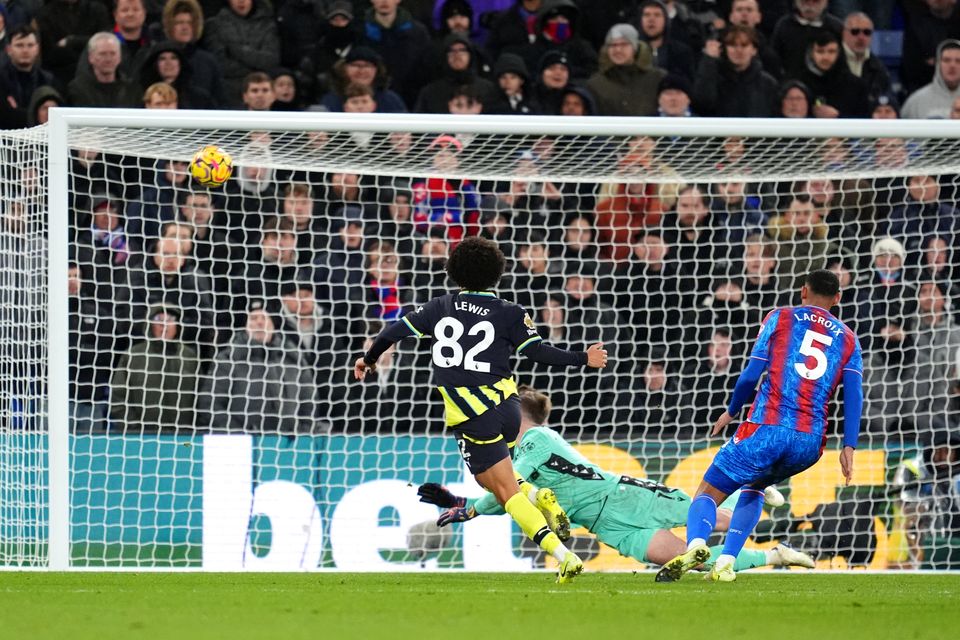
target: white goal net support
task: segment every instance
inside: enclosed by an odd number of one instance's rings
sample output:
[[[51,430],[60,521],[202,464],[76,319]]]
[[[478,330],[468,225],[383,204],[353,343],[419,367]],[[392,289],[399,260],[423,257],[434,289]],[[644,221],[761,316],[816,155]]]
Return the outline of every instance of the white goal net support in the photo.
[[[472,498],[483,493],[466,472],[444,423],[425,345],[405,340],[385,356],[378,375],[363,384],[352,381],[349,367],[381,327],[452,287],[444,272],[445,256],[465,236],[496,239],[510,261],[498,294],[525,306],[544,338],[570,349],[604,341],[612,363],[604,373],[546,368],[518,360],[515,378],[550,394],[555,408],[548,422],[600,467],[693,492],[722,439],[707,437],[708,427],[725,407],[764,315],[776,306],[798,304],[798,279],[814,268],[834,269],[844,286],[837,315],[859,334],[865,354],[865,407],[853,484],[844,487],[837,462],[841,410],[834,406],[825,455],[817,465],[780,487],[788,503],[768,510],[749,544],[767,548],[783,540],[812,553],[821,568],[960,569],[960,251],[960,124],[948,122],[465,117],[56,110],[47,128],[0,135],[0,567],[250,570],[523,570],[550,565],[503,515],[436,530],[437,508],[417,502],[416,487],[431,480]],[[221,190],[192,184],[186,163],[198,147],[216,143],[233,156],[235,174]],[[599,544],[581,528],[572,542],[591,570],[634,570],[643,565]]]

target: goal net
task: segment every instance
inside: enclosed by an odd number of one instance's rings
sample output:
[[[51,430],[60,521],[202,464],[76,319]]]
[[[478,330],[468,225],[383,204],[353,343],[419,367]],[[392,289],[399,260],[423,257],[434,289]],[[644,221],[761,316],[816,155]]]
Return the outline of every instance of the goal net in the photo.
[[[799,304],[799,279],[821,266],[839,274],[844,292],[836,314],[860,335],[865,357],[865,405],[854,481],[845,488],[837,461],[841,408],[834,407],[824,456],[817,465],[780,487],[787,504],[768,508],[750,545],[765,548],[786,541],[814,555],[820,568],[960,568],[960,427],[958,420],[960,172],[953,123],[849,123],[639,119],[354,117],[338,114],[220,114],[59,111],[50,127],[3,138],[0,190],[4,212],[1,260],[0,566],[403,571],[427,569],[521,570],[551,565],[502,515],[437,530],[438,508],[417,502],[416,486],[430,480],[471,498],[483,493],[466,471],[444,422],[426,344],[404,340],[386,354],[375,377],[361,384],[351,380],[351,365],[379,329],[452,287],[443,268],[449,251],[469,235],[496,239],[510,262],[498,294],[525,307],[544,339],[575,350],[601,340],[611,354],[608,370],[551,369],[518,359],[515,379],[550,394],[554,407],[548,422],[600,468],[693,492],[722,439],[707,437],[708,428],[725,407],[763,318],[773,307]],[[234,157],[234,175],[221,190],[192,184],[186,163],[198,147],[216,143]],[[642,567],[578,529],[572,544],[592,570],[624,570]]]

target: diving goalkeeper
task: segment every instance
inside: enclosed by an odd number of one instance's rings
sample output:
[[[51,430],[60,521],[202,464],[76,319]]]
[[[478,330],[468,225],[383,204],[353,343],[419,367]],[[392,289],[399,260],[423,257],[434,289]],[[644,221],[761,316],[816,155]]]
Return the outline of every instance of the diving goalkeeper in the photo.
[[[641,562],[661,565],[686,550],[686,543],[671,532],[672,528],[685,525],[691,498],[685,492],[649,480],[614,474],[598,467],[578,452],[556,432],[544,426],[551,409],[551,402],[545,394],[525,386],[520,386],[521,423],[517,444],[514,449],[514,467],[518,475],[540,487],[552,489],[571,521],[586,528],[602,542]],[[436,522],[440,526],[469,520],[479,515],[496,515],[505,513],[492,494],[470,500],[453,494],[437,483],[425,483],[418,488],[421,501],[447,509]],[[770,550],[744,550],[737,558],[736,571],[769,565],[814,567],[814,562],[808,555],[781,544]],[[721,507],[718,511],[717,530],[726,531],[732,511]],[[720,553],[722,546],[711,547],[711,556],[704,566],[709,567]],[[527,495],[536,504],[537,499],[535,486]]]

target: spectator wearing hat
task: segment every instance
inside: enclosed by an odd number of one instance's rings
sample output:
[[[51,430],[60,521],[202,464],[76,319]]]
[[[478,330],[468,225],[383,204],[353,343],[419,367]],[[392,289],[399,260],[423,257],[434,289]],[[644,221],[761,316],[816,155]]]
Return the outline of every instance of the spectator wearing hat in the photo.
[[[807,85],[798,80],[787,80],[779,86],[776,116],[788,118],[804,118],[813,117],[813,98]]]
[[[563,91],[570,82],[570,71],[569,60],[563,52],[557,51],[548,51],[538,62],[538,73],[536,81],[533,85],[533,96],[545,115],[559,115],[561,110],[562,98]]]
[[[452,35],[458,35],[471,43],[472,66],[481,77],[493,79],[491,76],[493,61],[481,43],[480,32],[475,28],[474,9],[467,0],[440,0],[433,6],[434,14],[435,36],[424,62],[428,79],[433,80],[442,75],[448,66],[447,47],[448,38]]]
[[[197,352],[180,340],[180,312],[177,308],[160,305],[148,311],[146,326],[146,338],[136,341],[119,359],[110,383],[110,416],[113,426],[118,429],[140,431],[172,430],[193,427],[195,405],[201,365]]]
[[[903,106],[902,118],[948,118],[954,100],[960,96],[960,40],[948,39],[940,43],[937,49],[935,70],[933,80],[910,95]]]
[[[59,92],[52,86],[44,86],[35,90],[26,106],[26,122],[27,126],[34,126],[47,123],[49,117],[49,108],[56,106],[62,106],[66,104],[65,100]]]
[[[900,388],[907,380],[903,377],[904,369],[912,363],[917,294],[913,285],[904,279],[907,253],[903,245],[893,237],[882,237],[872,247],[872,275],[868,283],[859,283],[857,294],[857,330],[865,356],[864,377],[867,416],[874,428],[885,429],[890,419],[909,414],[913,408],[905,403],[905,396]]]
[[[868,94],[865,82],[851,73],[841,53],[840,37],[831,31],[822,30],[809,42],[806,60],[806,68],[798,77],[809,87],[814,99],[814,115],[819,118],[854,117],[866,117],[868,113]]]
[[[716,41],[708,41],[698,67],[693,98],[697,113],[707,116],[734,117],[772,117],[776,111],[778,84],[774,77],[764,71],[758,56],[759,46],[756,31],[750,27],[733,25],[723,35],[723,48],[722,53]]]
[[[423,87],[417,99],[414,111],[420,113],[446,113],[448,103],[455,89],[464,86],[472,87],[485,104],[494,98],[495,90],[494,84],[479,75],[479,66],[475,48],[468,38],[461,34],[453,33],[444,38],[443,47],[445,58],[439,78]]]
[[[271,106],[271,110],[276,111],[302,111],[304,106],[303,96],[300,89],[296,74],[285,68],[276,69],[271,72],[272,84],[275,100]]]
[[[668,117],[690,117],[694,115],[691,109],[691,84],[682,76],[670,74],[664,77],[659,83],[657,100],[659,116]]]
[[[793,0],[794,10],[788,15],[782,16],[775,26],[771,40],[771,46],[783,65],[785,79],[798,79],[807,67],[807,53],[810,44],[823,30],[840,37],[843,30],[843,24],[837,17],[827,13],[828,0]]]
[[[867,90],[869,96],[878,96],[882,94],[889,94],[891,90],[891,81],[889,72],[882,61],[871,53],[871,45],[874,26],[869,16],[862,12],[854,12],[847,15],[844,21],[842,39],[843,56],[851,73],[862,80]]]
[[[214,99],[207,90],[194,81],[189,63],[185,58],[181,44],[170,41],[164,41],[151,46],[145,53],[139,71],[140,86],[144,89],[157,82],[164,82],[177,90],[177,107],[185,109],[211,109],[217,107]]]
[[[584,116],[599,115],[595,99],[588,88],[576,83],[571,83],[561,92],[561,98],[560,115],[567,116]]]
[[[351,48],[343,59],[335,63],[330,73],[331,89],[321,98],[320,103],[330,111],[335,112],[343,111],[346,86],[353,83],[372,87],[378,113],[403,113],[407,111],[406,104],[399,94],[388,88],[390,84],[386,66],[381,57],[375,50],[367,47],[356,46]]]
[[[364,15],[361,35],[359,43],[376,51],[381,57],[389,72],[390,86],[409,105],[415,104],[417,96],[423,84],[421,78],[424,61],[429,55],[430,40],[428,31],[424,25],[413,17],[408,10],[400,6],[400,0],[378,0]]]
[[[192,80],[196,86],[206,89],[218,107],[225,103],[222,66],[216,57],[208,51],[196,45],[203,34],[204,14],[197,0],[168,0],[163,8],[162,19],[163,34],[167,40],[173,41],[182,47],[182,57],[189,69]]]
[[[521,47],[535,40],[537,34],[536,30],[537,14],[549,0],[515,0],[514,4],[506,10],[496,15],[491,25],[489,36],[486,43],[487,49],[494,58],[498,58],[501,53],[509,48]],[[534,67],[528,64],[529,69]]]
[[[315,36],[315,42],[306,59],[301,60],[292,67],[299,74],[305,99],[308,104],[315,102],[333,87],[332,69],[339,62],[356,46],[360,38],[359,25],[356,19],[352,3],[348,0],[336,0],[328,4],[325,21]],[[384,66],[382,74],[386,81],[386,70]]]
[[[655,114],[657,107],[657,90],[661,79],[666,75],[664,71],[654,67],[649,46],[640,41],[637,30],[630,24],[619,24],[611,27],[601,53],[600,68],[587,82],[587,87],[596,99],[600,115],[615,116],[643,116]]]
[[[695,71],[695,55],[689,46],[671,34],[672,21],[666,5],[659,0],[645,0],[641,5],[639,11],[640,38],[650,46],[653,64],[666,72],[684,76],[692,81]]]
[[[587,79],[597,68],[597,55],[591,46],[580,34],[580,9],[570,0],[546,0],[542,5],[535,22],[535,37],[522,44],[503,48],[501,52],[515,53],[523,57],[528,68],[534,68],[547,51],[559,51],[567,55],[572,79]]]
[[[244,78],[253,71],[267,71],[280,65],[280,42],[271,4],[264,0],[228,0],[228,5],[207,21],[207,30],[204,42],[206,47],[222,64],[227,106],[238,109],[242,104],[241,95]]]
[[[435,27],[436,32],[443,38],[452,33],[458,33],[464,35],[473,40],[474,30],[474,8],[469,0],[442,0],[434,5]]]
[[[900,116],[900,105],[895,94],[891,93],[883,93],[871,96],[869,104],[869,114],[871,119],[898,119]]]
[[[486,110],[487,113],[498,114],[512,114],[535,115],[540,112],[540,108],[532,96],[532,92],[529,87],[529,75],[525,64],[522,58],[515,54],[506,53],[501,55],[494,67],[494,76],[498,89]]]

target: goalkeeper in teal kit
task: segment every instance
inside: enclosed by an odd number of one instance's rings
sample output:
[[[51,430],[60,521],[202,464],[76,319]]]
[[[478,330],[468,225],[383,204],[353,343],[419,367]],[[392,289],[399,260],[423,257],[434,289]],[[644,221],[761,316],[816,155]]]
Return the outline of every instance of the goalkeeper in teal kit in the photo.
[[[547,396],[528,387],[520,387],[521,425],[513,462],[517,474],[538,487],[551,489],[571,521],[586,528],[602,542],[618,550],[621,554],[645,563],[663,564],[685,550],[686,543],[669,530],[685,524],[691,499],[684,491],[644,479],[619,475],[603,470],[579,453],[556,432],[543,426],[550,412],[550,402]],[[491,493],[471,500],[454,495],[439,484],[425,483],[418,491],[422,501],[447,509],[436,523],[441,526],[469,520],[478,515],[495,515],[505,513]],[[779,544],[774,550],[744,550],[737,559],[737,570],[769,565],[777,566],[796,565],[812,568],[814,564],[810,556]],[[726,530],[732,511],[721,508],[718,512],[718,530]],[[720,547],[711,548],[711,559],[704,564],[709,567],[720,551]],[[529,499],[536,504],[538,491],[535,486],[528,493]]]

